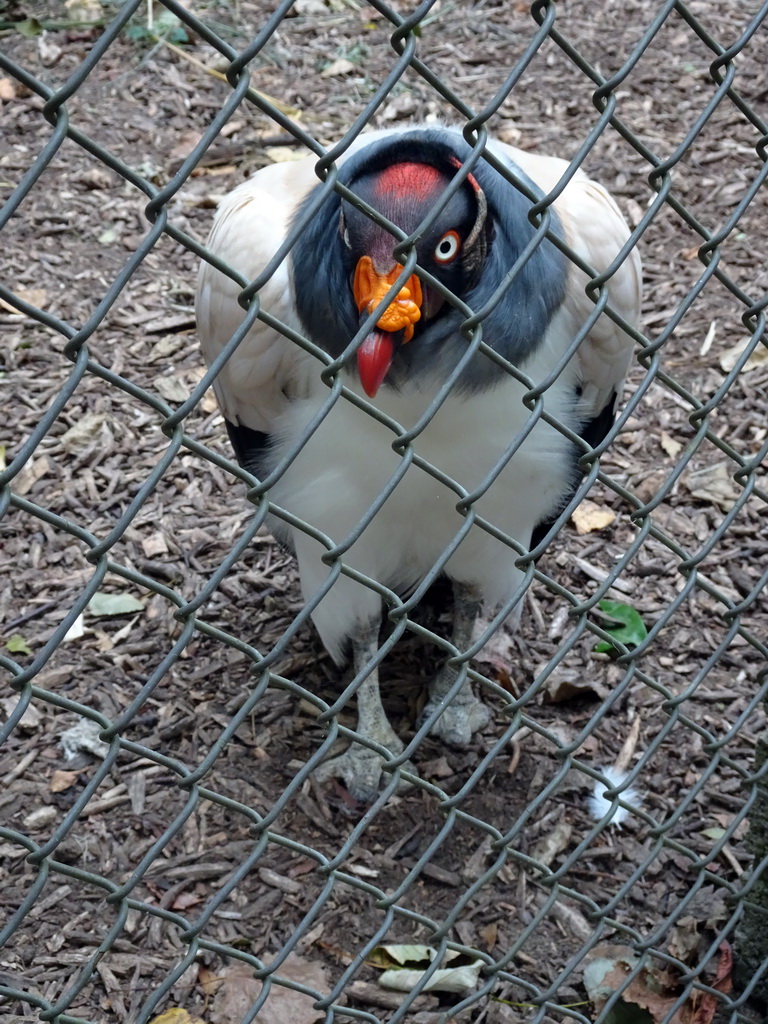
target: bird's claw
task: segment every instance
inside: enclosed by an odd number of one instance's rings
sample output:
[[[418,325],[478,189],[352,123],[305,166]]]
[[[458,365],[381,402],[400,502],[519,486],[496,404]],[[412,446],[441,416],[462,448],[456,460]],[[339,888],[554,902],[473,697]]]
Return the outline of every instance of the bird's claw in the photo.
[[[440,715],[430,731],[451,746],[461,748],[468,746],[474,734],[488,724],[492,718],[492,711],[477,697],[471,693],[460,693],[448,704],[438,699],[433,699],[428,702],[422,713],[422,721],[426,721],[432,714],[442,708]]]
[[[371,749],[353,741],[348,749],[341,754],[321,764],[314,772],[315,778],[320,782],[326,782],[334,777],[343,780],[350,795],[360,804],[370,804],[378,797],[379,793],[390,781],[390,773],[385,773],[382,768],[385,759]],[[409,788],[411,784],[401,777],[397,785],[397,792],[401,792]],[[402,766],[406,771],[417,774],[411,763],[407,761]],[[400,753],[404,746],[398,739],[398,748],[394,753]]]

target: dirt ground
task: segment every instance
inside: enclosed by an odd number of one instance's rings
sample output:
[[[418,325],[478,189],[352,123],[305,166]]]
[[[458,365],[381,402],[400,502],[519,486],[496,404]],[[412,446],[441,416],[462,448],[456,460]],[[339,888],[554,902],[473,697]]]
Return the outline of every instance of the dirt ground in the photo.
[[[239,480],[186,448],[171,461],[108,553],[112,564],[156,580],[155,593],[110,568],[99,590],[140,600],[127,615],[84,615],[84,633],[61,642],[35,675],[29,710],[18,722],[10,664],[30,666],[94,576],[86,537],[107,538],[170,448],[160,413],[129,388],[137,386],[177,407],[204,373],[192,316],[197,256],[164,234],[124,286],[87,343],[95,360],[130,383],[121,388],[90,371],[82,376],[11,487],[23,504],[0,503],[0,647],[6,727],[0,734],[0,925],[26,906],[0,958],[0,984],[29,996],[7,1001],[7,1019],[31,1020],[82,982],[61,1008],[69,1020],[132,1022],[175,1006],[214,1024],[242,1019],[257,990],[233,969],[239,960],[269,964],[300,934],[293,959],[277,972],[326,995],[354,964],[336,1019],[390,1021],[401,999],[379,987],[369,951],[378,943],[428,943],[436,930],[485,959],[484,990],[458,1017],[473,1022],[594,1020],[583,981],[584,956],[593,940],[650,950],[669,997],[683,993],[682,964],[711,984],[724,943],[734,944],[733,896],[749,881],[752,860],[745,843],[749,775],[764,726],[766,504],[763,465],[750,474],[746,501],[724,442],[744,460],[758,459],[766,441],[768,362],[758,356],[729,381],[734,349],[748,338],[741,315],[768,290],[766,192],[738,210],[762,167],[755,124],[726,96],[670,171],[671,195],[710,234],[729,226],[719,248],[720,267],[744,299],[711,276],[699,292],[701,235],[667,202],[643,235],[645,334],[665,342],[649,367],[635,363],[627,386],[633,414],[606,456],[590,498],[611,521],[599,529],[567,525],[540,562],[519,630],[501,630],[475,666],[493,684],[494,719],[466,752],[425,740],[415,761],[426,786],[395,796],[368,818],[335,787],[293,780],[327,735],[312,699],[273,685],[261,695],[246,645],[267,653],[302,609],[294,562],[262,532],[248,545],[197,612],[205,627],[186,635],[164,588],[193,601],[247,529],[253,514]],[[0,284],[74,329],[87,322],[150,229],[140,191],[68,138],[2,232]],[[148,32],[143,6],[67,102],[70,123],[159,188],[169,180],[230,93],[215,49],[154,4],[163,43]],[[253,87],[300,113],[301,125],[326,146],[339,140],[392,66],[391,26],[377,9],[354,0],[299,0],[252,64]],[[611,190],[634,227],[655,197],[644,147],[660,163],[673,157],[714,95],[711,50],[674,11],[616,91],[617,114],[642,146],[634,147],[609,126],[589,154],[585,167]],[[488,105],[538,30],[525,3],[438,0],[422,23],[418,54],[475,110]],[[572,158],[598,119],[587,77],[550,38],[489,124],[492,134],[521,147]],[[62,333],[0,301],[0,450],[9,466],[75,373]],[[0,52],[55,90],[76,71],[120,7],[115,3],[19,3],[0,1]],[[202,243],[217,199],[261,166],[297,151],[290,136],[250,104],[243,104],[168,208],[170,223]],[[556,27],[606,79],[616,74],[662,7],[645,0],[558,3]],[[52,136],[40,98],[5,67],[0,72],[0,191],[9,197]],[[629,550],[611,597],[635,608],[654,635],[628,666],[598,653],[562,589],[583,602]],[[382,669],[387,710],[400,735],[412,736],[439,653],[413,637],[399,644]],[[276,667],[282,677],[331,704],[345,682],[306,625]],[[642,802],[622,828],[599,826],[589,808],[593,770],[617,764],[632,769]],[[255,37],[269,12],[262,0],[200,0],[188,6],[236,50]],[[372,124],[453,117],[448,103],[412,70],[394,89]],[[766,117],[768,35],[762,26],[737,57],[735,87],[754,115]],[[688,7],[723,48],[735,43],[760,5],[743,0],[693,0]],[[93,730],[65,745],[61,734],[83,720],[72,702],[121,725],[122,749],[106,773]],[[185,422],[186,434],[225,457],[232,453],[210,392]],[[404,1019],[433,1024],[467,994],[421,994]],[[82,798],[87,802],[44,873],[26,855],[46,843]],[[311,1000],[288,1005],[275,985],[259,1020],[312,1021]],[[688,415],[726,383],[703,436]],[[656,505],[649,520],[634,521],[624,490]],[[209,770],[199,787],[176,782],[205,762]],[[747,1005],[717,1020],[760,1020]],[[105,899],[120,886],[130,888],[131,905]],[[428,621],[447,622],[438,594]],[[655,1002],[644,1021],[695,1019],[665,1017]],[[511,724],[502,695],[523,715]]]

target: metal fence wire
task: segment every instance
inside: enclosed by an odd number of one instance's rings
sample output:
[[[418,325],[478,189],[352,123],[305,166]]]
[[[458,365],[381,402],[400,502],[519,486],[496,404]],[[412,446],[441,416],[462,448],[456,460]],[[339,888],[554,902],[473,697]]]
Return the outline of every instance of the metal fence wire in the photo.
[[[47,10],[0,9],[3,117],[0,318],[4,340],[0,492],[4,698],[0,746],[2,985],[6,1020],[146,1022],[167,1009],[207,1021],[495,1021],[684,1024],[761,1020],[768,960],[768,813],[764,789],[766,430],[767,193],[766,4],[718,1],[611,4],[426,0],[420,6],[338,0],[165,2],[66,3]],[[457,654],[494,717],[467,751],[453,752],[418,726],[422,684],[452,649],[438,599],[434,614],[366,579],[385,599],[392,636],[382,668],[388,710],[406,744],[375,803],[352,814],[339,787],[314,779],[316,765],[354,736],[354,687],[321,651],[300,596],[293,561],[264,532],[271,489],[234,463],[210,384],[193,332],[192,296],[215,201],[260,165],[314,154],[318,180],[336,188],[336,161],[362,130],[409,120],[455,123],[480,161],[489,136],[570,159],[612,190],[630,226],[645,265],[645,308],[622,408],[607,441],[583,455],[584,481],[546,540],[531,552],[509,537],[526,577],[520,627],[484,620],[484,642]],[[350,401],[341,362],[296,339],[320,356],[330,404]],[[277,315],[259,303],[263,279],[241,282],[247,323]],[[379,983],[398,958],[414,970],[402,992]],[[418,430],[390,438],[403,460],[419,458]],[[349,572],[344,538],[325,555],[330,573]],[[603,317],[609,271],[586,289]],[[420,770],[407,791],[396,788],[407,758]],[[545,232],[554,190],[531,215]],[[531,387],[526,405],[538,417],[540,392]]]

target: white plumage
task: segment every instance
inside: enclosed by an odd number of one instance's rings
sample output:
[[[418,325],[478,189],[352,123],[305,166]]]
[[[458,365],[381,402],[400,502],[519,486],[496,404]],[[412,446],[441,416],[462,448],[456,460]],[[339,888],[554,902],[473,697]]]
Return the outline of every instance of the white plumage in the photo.
[[[272,502],[313,525],[336,544],[345,540],[403,463],[391,445],[397,434],[343,398],[336,402],[269,494]],[[214,389],[227,422],[269,435],[270,466],[297,444],[331,393],[320,377],[322,363],[277,332],[258,321],[218,376]],[[345,555],[344,562],[403,595],[428,573],[464,523],[455,491],[412,464],[378,513]],[[491,387],[452,391],[412,446],[419,455],[470,493],[482,485],[529,423],[530,412],[522,401],[527,386],[505,373]],[[279,248],[297,209],[317,183],[313,158],[266,167],[223,199],[207,247],[247,279],[256,278]],[[477,513],[526,546],[535,526],[561,509],[572,475],[573,449],[562,433],[540,419],[474,506]],[[603,314],[545,396],[545,410],[577,432],[581,424],[600,415],[620,391],[633,349],[629,336]],[[599,273],[607,268],[628,238],[628,229],[614,201],[601,186],[577,171],[554,204],[567,243]],[[445,565],[446,575],[493,607],[508,600],[520,583],[515,550],[475,525]],[[343,659],[345,643],[381,617],[381,599],[376,592],[342,574],[312,615],[323,642],[336,661]],[[569,263],[564,299],[518,369],[537,384],[547,377],[595,307],[584,291],[588,277]],[[214,359],[242,321],[238,285],[203,262],[200,273],[197,302],[199,336],[207,361]],[[408,431],[420,418],[446,377],[445,365],[438,361],[396,388],[383,386],[372,403]],[[262,307],[293,330],[307,333],[298,313],[295,277],[286,259],[260,292]],[[523,171],[545,194],[555,187],[569,166],[563,160],[530,154],[495,141],[488,146],[494,155]],[[608,284],[610,306],[632,326],[638,322],[641,284],[640,259],[633,249]],[[326,548],[305,534],[278,523],[277,532],[295,547],[305,599],[311,599],[330,571],[320,558]],[[362,135],[339,163],[377,142],[413,128]],[[373,738],[389,748],[402,749],[390,727]],[[365,399],[359,379],[351,371],[344,383]],[[347,781],[361,773],[356,761],[353,774],[346,763],[338,769]],[[317,252],[318,275],[330,254]],[[436,730],[455,737],[455,723]],[[444,130],[449,139],[461,140],[458,132]],[[339,351],[349,343],[351,336],[339,339]]]

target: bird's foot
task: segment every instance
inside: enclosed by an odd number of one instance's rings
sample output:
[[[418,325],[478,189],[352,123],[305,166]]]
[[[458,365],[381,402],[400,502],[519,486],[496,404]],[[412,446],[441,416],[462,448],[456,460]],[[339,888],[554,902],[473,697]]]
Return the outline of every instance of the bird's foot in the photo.
[[[467,687],[460,691],[447,705],[444,698],[436,693],[426,705],[422,714],[422,721],[426,721],[436,710],[441,709],[441,713],[431,730],[431,734],[439,737],[450,746],[461,748],[468,746],[474,734],[490,722],[493,716],[491,710]],[[436,685],[435,690],[440,691]]]
[[[385,759],[374,751],[354,741],[348,749],[341,754],[321,764],[314,772],[316,779],[322,783],[334,778],[342,779],[350,795],[360,804],[370,804],[376,799],[380,791],[390,782],[390,774],[383,771],[382,766]],[[395,755],[403,751],[404,745],[396,736],[388,740],[387,745]],[[401,792],[409,788],[411,784],[401,777],[397,786],[397,792]],[[402,766],[406,771],[417,774],[411,762],[407,761]]]

